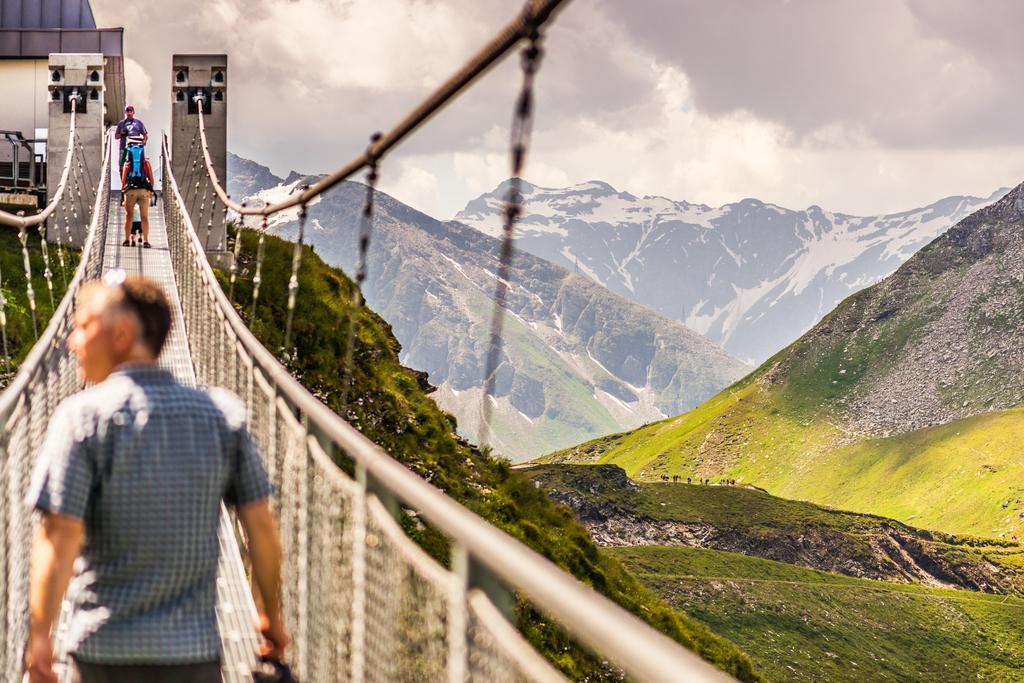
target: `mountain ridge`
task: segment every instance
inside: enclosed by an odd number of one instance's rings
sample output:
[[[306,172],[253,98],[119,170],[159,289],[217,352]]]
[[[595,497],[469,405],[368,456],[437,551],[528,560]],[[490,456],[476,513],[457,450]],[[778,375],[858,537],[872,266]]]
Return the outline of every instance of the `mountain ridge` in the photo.
[[[1024,387],[1019,363],[1024,351],[1024,195],[1024,183],[991,206],[976,212],[920,251],[887,279],[846,299],[810,331],[743,379],[695,410],[632,432],[609,436],[546,456],[541,461],[620,464],[634,479],[649,480],[665,474],[732,478],[767,489],[771,494],[888,516],[910,523],[951,532],[1010,537],[1024,533],[1024,465],[1018,456]]]
[[[715,341],[732,354],[756,365],[795,339],[846,296],[885,277],[922,246],[972,210],[992,202],[1007,190],[999,190],[987,198],[960,196],[944,198],[920,208],[867,218],[826,211],[815,204],[799,212],[750,197],[718,208],[654,195],[637,196],[600,181],[590,181],[565,188],[547,188],[523,182],[524,210],[516,229],[518,247],[589,277],[624,296],[678,320]],[[494,236],[500,229],[500,206],[507,191],[507,182],[471,201],[454,218]]]

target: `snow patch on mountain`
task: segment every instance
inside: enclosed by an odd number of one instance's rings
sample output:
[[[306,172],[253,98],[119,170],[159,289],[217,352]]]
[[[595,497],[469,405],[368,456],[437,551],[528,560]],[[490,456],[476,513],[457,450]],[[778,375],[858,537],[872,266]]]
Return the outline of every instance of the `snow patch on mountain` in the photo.
[[[967,215],[1003,197],[1005,188],[987,197],[950,197],[915,210],[880,216],[851,216],[812,206],[799,212],[751,198],[717,208],[655,196],[636,197],[597,180],[562,188],[547,188],[522,182],[523,213],[516,227],[517,247],[579,273],[616,292],[684,323],[722,345],[730,354],[759,363],[801,335],[848,295],[889,275],[917,251]],[[508,182],[469,203],[454,219],[495,237],[501,234],[504,201],[508,191]]]

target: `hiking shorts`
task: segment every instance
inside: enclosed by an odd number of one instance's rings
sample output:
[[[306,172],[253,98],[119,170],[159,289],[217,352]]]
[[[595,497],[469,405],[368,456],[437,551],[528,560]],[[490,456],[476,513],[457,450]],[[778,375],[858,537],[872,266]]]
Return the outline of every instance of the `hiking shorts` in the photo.
[[[72,657],[69,666],[71,674],[70,681],[74,683],[222,683],[220,662],[179,665],[110,665],[80,662]]]
[[[130,189],[125,192],[125,205],[126,215],[132,215],[136,204],[140,207],[140,212],[144,215],[148,215],[148,211],[150,195],[149,191],[145,189]]]

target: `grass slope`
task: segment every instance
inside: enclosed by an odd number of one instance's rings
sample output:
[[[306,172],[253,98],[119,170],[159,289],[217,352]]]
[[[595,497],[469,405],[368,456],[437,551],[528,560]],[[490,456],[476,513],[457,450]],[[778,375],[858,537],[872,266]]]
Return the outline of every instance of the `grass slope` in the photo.
[[[539,465],[523,471],[551,497],[570,506],[578,518],[590,527],[601,541],[611,545],[682,544],[732,551],[853,576],[952,586],[1024,596],[1024,547],[1014,542],[954,535],[914,528],[889,518],[824,508],[811,503],[783,499],[749,488],[678,483],[631,483],[618,466]]]
[[[756,664],[772,680],[799,681],[1018,681],[1024,679],[1024,600],[969,592],[932,588],[839,576],[763,559],[705,549],[646,546],[604,550],[624,563],[630,570],[677,608],[705,623],[717,633],[743,645]]]
[[[541,458],[541,462],[615,463],[639,481],[659,479],[661,474],[732,479],[756,485],[782,497],[807,500],[856,511],[874,513],[916,525],[950,532],[994,536],[1024,536],[1024,459],[1020,458],[1018,444],[1024,440],[1024,408],[1007,409],[890,437],[856,440],[848,438],[837,426],[823,419],[803,418],[780,409],[772,392],[762,389],[754,378],[748,378],[691,412],[627,433],[610,436]]]
[[[527,480],[511,472],[507,462],[491,459],[455,436],[455,419],[439,410],[427,394],[422,377],[401,366],[398,358],[399,346],[386,322],[365,307],[355,313],[358,332],[352,371],[354,391],[346,409],[342,409],[346,331],[353,316],[351,283],[339,269],[328,267],[309,248],[304,246],[293,338],[297,347],[290,350],[289,368],[309,389],[397,459],[445,493],[702,656],[742,680],[759,680],[748,659],[736,646],[668,606],[630,575],[615,558],[601,553],[567,509],[551,502]],[[242,279],[235,288],[235,303],[264,345],[282,357],[288,283],[294,244],[267,236],[260,300],[254,318],[250,316],[256,235],[245,231],[240,260]],[[520,627],[537,647],[573,679],[604,680],[614,676],[607,665],[579,650],[553,623],[520,604]],[[442,561],[446,561],[446,543],[428,528],[416,536],[423,546]]]
[[[12,363],[9,373],[0,358],[0,387],[5,386],[36,341],[27,291],[22,247],[17,229],[0,225],[0,291],[5,303],[7,344]],[[52,306],[45,276],[45,266],[38,231],[28,231],[28,246],[36,306],[37,332],[42,333],[52,315],[55,306],[59,304],[65,293],[65,283],[71,279],[79,259],[79,252],[62,249],[65,267],[61,270],[56,245],[48,245],[49,267],[52,273],[53,301]]]

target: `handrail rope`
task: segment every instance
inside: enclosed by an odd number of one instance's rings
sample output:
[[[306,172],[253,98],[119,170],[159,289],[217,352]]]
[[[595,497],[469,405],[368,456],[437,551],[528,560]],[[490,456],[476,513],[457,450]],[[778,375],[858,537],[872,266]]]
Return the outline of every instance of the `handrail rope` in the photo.
[[[163,169],[170,189],[164,201],[175,201],[203,281],[219,312],[218,317],[228,324],[240,347],[265,376],[288,406],[309,423],[310,433],[332,442],[405,506],[414,509],[441,532],[460,543],[475,560],[562,625],[574,638],[623,670],[630,678],[658,683],[685,681],[732,681],[730,677],[602,595],[573,578],[549,560],[498,529],[447,496],[393,458],[331,410],[291,376],[290,372],[256,339],[219,286],[167,160]],[[339,469],[324,471],[326,477],[342,477]],[[165,160],[170,158],[166,135],[163,140]]]
[[[529,0],[524,11],[506,26],[481,50],[392,129],[386,133],[366,151],[301,192],[294,194],[280,202],[259,207],[251,207],[231,201],[214,169],[208,147],[202,106],[198,107],[199,129],[205,163],[215,191],[226,205],[239,214],[268,216],[302,204],[308,205],[311,200],[371,164],[374,159],[378,160],[451,102],[479,77],[498,62],[523,39],[551,19],[560,6],[569,0]]]
[[[64,320],[73,304],[73,300],[78,287],[85,278],[92,252],[103,247],[97,241],[97,227],[101,219],[105,220],[106,216],[100,216],[104,198],[104,187],[109,179],[110,165],[110,131],[107,130],[102,148],[104,156],[88,233],[78,266],[62,300],[52,315],[38,342],[32,348],[13,380],[0,395],[0,432],[2,430],[43,359],[53,345]]]
[[[61,177],[56,191],[53,197],[44,209],[37,214],[29,217],[20,216],[0,210],[0,224],[23,228],[34,227],[44,222],[54,211],[61,200],[67,183],[75,151],[77,99],[72,99],[71,119],[69,129],[68,147]]]

